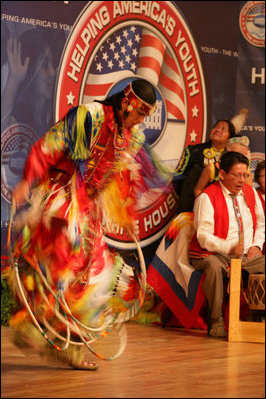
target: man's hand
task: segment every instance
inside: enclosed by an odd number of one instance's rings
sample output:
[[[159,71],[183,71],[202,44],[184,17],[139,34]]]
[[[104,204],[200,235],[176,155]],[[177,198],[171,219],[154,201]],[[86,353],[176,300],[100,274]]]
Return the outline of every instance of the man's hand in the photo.
[[[254,247],[250,247],[247,253],[247,259],[249,260],[257,256],[262,255],[262,253],[260,249],[256,246],[252,246]]]

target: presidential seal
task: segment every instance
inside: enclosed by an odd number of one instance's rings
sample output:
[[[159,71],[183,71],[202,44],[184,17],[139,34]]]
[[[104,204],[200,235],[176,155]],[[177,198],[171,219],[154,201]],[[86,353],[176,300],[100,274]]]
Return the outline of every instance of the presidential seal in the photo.
[[[248,1],[241,10],[239,18],[239,23],[241,31],[245,39],[251,44],[257,47],[265,47],[265,1]]]
[[[157,99],[156,111],[144,121],[144,131],[147,143],[166,165],[175,168],[185,146],[205,141],[206,123],[206,89],[199,54],[190,30],[180,10],[170,1],[151,2],[143,1],[94,1],[88,3],[77,19],[69,36],[62,55],[56,89],[55,120],[61,119],[69,109],[81,103],[87,103],[96,99],[100,100],[123,89],[137,77],[146,79],[152,83],[156,91]],[[177,209],[178,199],[173,189],[169,194],[155,193],[146,196],[140,203],[138,226],[141,245],[146,246],[162,236]],[[110,244],[120,248],[134,248],[135,246],[123,232],[115,227],[107,234],[107,239]]]

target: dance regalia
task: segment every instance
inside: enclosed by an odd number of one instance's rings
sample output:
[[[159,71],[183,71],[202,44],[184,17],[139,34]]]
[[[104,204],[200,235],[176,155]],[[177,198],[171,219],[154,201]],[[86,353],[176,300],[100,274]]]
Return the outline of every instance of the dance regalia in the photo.
[[[24,177],[32,187],[31,206],[25,213],[21,213],[14,221],[14,226],[22,232],[13,245],[13,257],[18,264],[28,303],[39,323],[45,321],[57,331],[61,333],[65,327],[54,317],[53,308],[57,306],[57,297],[50,292],[46,293],[48,300],[44,301],[39,285],[41,276],[45,276],[53,292],[62,294],[74,318],[83,324],[97,329],[105,323],[107,329],[119,320],[124,321],[134,315],[141,305],[145,294],[143,274],[126,264],[118,253],[109,249],[104,241],[103,217],[125,229],[133,230],[135,215],[134,206],[140,191],[147,189],[147,183],[140,174],[141,167],[134,159],[136,155],[144,157],[142,146],[145,135],[135,127],[130,130],[125,129],[120,135],[112,107],[95,102],[71,109],[63,119],[58,122],[38,141],[33,145],[25,166]],[[19,330],[21,322],[30,318],[24,307],[10,319],[10,325]]]

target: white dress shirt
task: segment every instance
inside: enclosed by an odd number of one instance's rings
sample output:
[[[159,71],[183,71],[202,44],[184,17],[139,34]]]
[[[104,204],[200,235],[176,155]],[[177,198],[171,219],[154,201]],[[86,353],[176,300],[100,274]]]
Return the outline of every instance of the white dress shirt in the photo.
[[[219,180],[226,202],[229,215],[229,225],[227,238],[225,240],[214,235],[214,208],[207,194],[203,193],[196,198],[194,206],[194,223],[197,233],[197,238],[201,247],[211,252],[218,253],[228,256],[234,246],[235,247],[239,241],[239,229],[233,206],[232,198],[231,198],[230,193]],[[243,194],[242,189],[236,197],[238,202],[244,229],[244,254],[246,254],[249,248],[253,246],[257,246],[262,249],[265,238],[265,223],[264,214],[261,202],[255,189],[253,188],[256,203],[255,207],[255,211],[257,218],[257,225],[255,235],[253,239],[253,223],[252,216]]]

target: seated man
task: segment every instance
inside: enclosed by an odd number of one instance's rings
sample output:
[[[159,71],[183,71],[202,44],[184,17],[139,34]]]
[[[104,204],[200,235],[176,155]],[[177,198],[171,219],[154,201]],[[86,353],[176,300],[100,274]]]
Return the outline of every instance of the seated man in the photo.
[[[210,163],[206,166],[205,166],[197,183],[195,187],[194,192],[195,198],[209,185],[213,182],[219,179],[219,163],[214,164]],[[250,157],[249,140],[247,136],[235,136],[235,137],[228,139],[226,144],[225,151],[230,152],[228,151],[233,151],[241,153],[247,157],[250,162]],[[248,176],[246,182],[252,185],[252,174],[249,167]]]
[[[219,180],[208,187],[197,197],[194,207],[194,222],[196,231],[189,248],[190,263],[198,270],[203,270],[205,277],[203,284],[203,289],[206,295],[211,315],[211,323],[209,335],[222,337],[226,336],[222,314],[223,292],[223,278],[227,273],[231,258],[242,258],[242,266],[248,273],[265,273],[265,258],[261,251],[265,238],[264,234],[265,228],[264,215],[261,202],[255,189],[245,182],[250,161],[243,155],[232,151],[222,155],[220,162]]]

